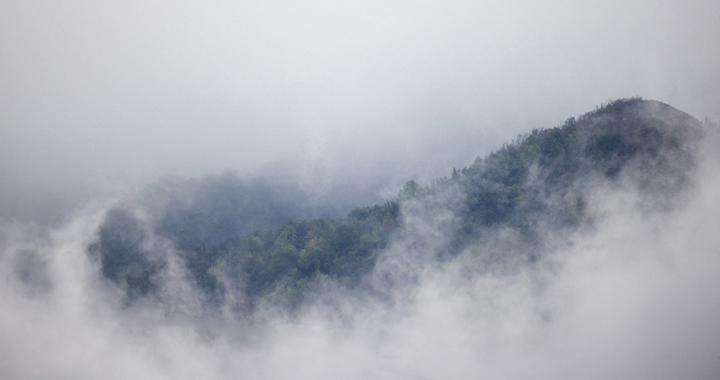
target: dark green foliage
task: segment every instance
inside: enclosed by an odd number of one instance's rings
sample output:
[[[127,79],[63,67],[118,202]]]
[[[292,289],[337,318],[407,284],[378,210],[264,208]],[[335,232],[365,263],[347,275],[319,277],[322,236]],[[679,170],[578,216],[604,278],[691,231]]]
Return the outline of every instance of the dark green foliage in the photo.
[[[699,122],[690,116],[661,103],[632,98],[612,102],[596,111],[568,120],[560,127],[533,131],[504,146],[484,159],[479,158],[469,167],[458,172],[454,169],[451,177],[438,180],[429,190],[410,180],[400,194],[400,200],[414,200],[443,199],[442,195],[453,183],[460,188],[465,199],[444,201],[444,206],[458,216],[454,223],[451,251],[458,252],[470,245],[482,241],[497,228],[515,229],[528,246],[536,246],[542,243],[543,228],[555,231],[570,230],[580,225],[585,217],[585,194],[590,183],[603,179],[616,181],[626,173],[641,190],[653,192],[652,200],[660,203],[682,188],[693,165],[691,149],[700,136]]]
[[[303,250],[300,253],[298,263],[298,267],[302,276],[307,277],[312,275],[317,272],[324,273],[329,273],[333,262],[332,257],[330,254],[330,244],[323,237],[313,237],[305,246]]]
[[[128,211],[113,208],[108,214],[99,231],[99,242],[95,248],[101,261],[103,275],[112,281],[119,282],[127,272],[145,266],[147,259],[142,252],[142,245],[147,237],[145,231],[141,229],[139,221]]]
[[[238,215],[257,216],[261,220],[277,220],[279,204],[265,202],[256,198],[263,189],[249,190],[236,179],[220,178],[206,200],[195,200],[192,207],[168,208],[157,228],[162,234],[171,236],[185,252],[184,262],[195,283],[212,299],[220,300],[227,291],[241,291],[243,302],[238,308],[251,311],[258,302],[266,301],[294,307],[321,284],[333,283],[355,286],[373,269],[380,252],[398,236],[412,241],[413,246],[425,247],[424,236],[412,236],[404,229],[403,213],[411,209],[414,217],[434,223],[432,215],[453,215],[442,220],[437,227],[448,238],[447,247],[440,247],[435,257],[450,261],[461,252],[485,249],[495,244],[503,248],[495,250],[507,258],[517,252],[525,252],[530,263],[542,252],[548,233],[570,232],[587,222],[587,193],[594,184],[622,184],[624,179],[649,195],[648,199],[661,204],[686,185],[689,171],[693,168],[693,147],[700,137],[700,123],[691,117],[662,103],[632,98],[612,102],[593,112],[568,120],[560,127],[535,130],[469,166],[425,186],[411,180],[399,191],[398,198],[381,205],[355,208],[343,217],[330,220],[317,219],[286,223],[276,229],[250,235],[243,233],[208,248],[199,242],[192,250],[185,246],[193,242],[219,241],[234,231],[242,231],[253,222],[238,219]],[[146,236],[137,219],[126,211],[112,210],[100,229],[98,242],[90,249],[101,257],[104,276],[117,283],[125,283],[131,296],[151,294],[156,287],[154,279],[163,267],[162,261],[151,261],[143,246]]]
[[[166,180],[146,189],[143,200],[146,207],[152,210],[154,232],[171,239],[177,247],[183,250],[192,250],[197,245],[203,244],[213,248],[239,234],[247,234],[255,231],[276,228],[289,219],[325,213],[313,209],[305,203],[310,201],[297,187],[261,178],[257,178],[251,181],[243,180],[231,172],[227,172],[219,176],[208,176],[200,180]]]
[[[151,256],[146,250],[144,246],[147,242],[147,235],[140,222],[130,211],[119,209],[113,209],[109,212],[99,230],[99,240],[89,247],[89,252],[100,261],[103,276],[115,283],[127,287],[127,294],[130,301],[138,297],[153,293],[158,287],[157,276],[166,265],[163,260],[151,260]]]
[[[290,242],[298,239],[293,228],[289,227],[276,239],[270,254],[270,269],[273,276],[283,276],[289,273],[296,268],[299,255],[298,249]]]
[[[125,281],[127,288],[128,301],[132,301],[140,297],[155,293],[159,288],[157,276],[166,268],[167,264],[165,260],[160,260],[158,261],[150,262],[143,266],[141,269],[129,272],[125,276]]]
[[[212,249],[200,244],[182,255],[186,267],[195,284],[208,296],[207,301],[219,302],[230,288],[241,288],[244,293],[245,304],[238,305],[239,309],[250,308],[262,298],[292,306],[301,301],[306,293],[322,283],[333,280],[352,285],[373,268],[377,252],[386,246],[390,236],[399,226],[400,207],[397,201],[389,201],[382,205],[354,209],[347,216],[330,221],[320,220],[309,220],[296,223],[290,222],[277,230],[238,237]],[[133,289],[148,289],[143,291],[133,290],[136,295],[147,295],[153,288],[145,285],[140,278],[132,277]]]
[[[213,266],[216,262],[219,256],[220,252],[213,252],[208,250],[205,245],[199,245],[190,253],[185,256],[186,266],[195,280],[198,286],[210,294],[214,294],[222,291],[218,271]]]
[[[424,188],[417,183],[412,179],[405,184],[403,188],[399,193],[399,200],[405,200],[409,199],[418,198],[428,194],[428,188]]]

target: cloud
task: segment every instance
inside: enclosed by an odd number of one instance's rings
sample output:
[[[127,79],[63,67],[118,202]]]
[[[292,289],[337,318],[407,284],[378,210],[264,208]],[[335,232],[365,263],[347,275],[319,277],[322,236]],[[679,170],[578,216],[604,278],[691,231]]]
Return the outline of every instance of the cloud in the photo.
[[[636,1],[590,5],[564,1],[466,2],[217,2],[201,5],[189,2],[67,2],[11,1],[0,4],[0,212],[0,377],[17,379],[56,378],[325,378],[557,378],[712,379],[720,373],[720,315],[717,188],[720,172],[717,156],[709,153],[695,174],[697,185],[681,208],[647,213],[637,209],[639,193],[598,190],[592,201],[600,222],[531,270],[463,277],[463,260],[447,266],[409,268],[412,283],[383,303],[337,292],[293,319],[270,310],[254,321],[200,316],[198,296],[183,280],[182,268],[174,267],[169,297],[179,304],[173,314],[147,304],[126,309],[116,288],[104,281],[85,252],[112,199],[122,198],[163,175],[196,177],[230,168],[246,176],[290,169],[305,188],[320,194],[343,194],[337,202],[374,201],[390,196],[408,179],[429,180],[465,165],[530,128],[555,125],[610,98],[637,95],[662,100],[699,117],[720,118],[720,58],[718,5],[710,0],[687,3]],[[409,246],[400,242],[384,268],[401,267]],[[415,231],[442,239],[434,224],[419,223]]]
[[[335,184],[342,188],[368,187],[358,199],[380,199],[380,194],[409,178],[435,178],[534,127],[553,126],[608,99],[638,95],[667,102],[699,117],[720,118],[718,94],[720,51],[714,38],[718,34],[717,5],[709,0],[686,3],[635,1],[593,5],[560,1],[528,2],[347,2],[340,4],[320,1],[216,2],[209,4],[150,2],[68,2],[53,4],[30,0],[4,2],[0,40],[1,125],[0,166],[5,208],[23,198],[83,198],[93,194],[88,188],[107,192],[131,184],[146,183],[167,174],[195,177],[229,168],[249,174],[274,161],[290,161],[316,177],[309,185]]]
[[[714,229],[720,221],[720,206],[715,195],[720,179],[720,161],[712,150],[716,140],[713,135],[705,141],[707,153],[694,173],[695,183],[684,203],[672,210],[648,211],[642,198],[648,195],[628,188],[598,188],[587,201],[597,218],[593,228],[573,234],[568,242],[533,266],[520,265],[513,271],[480,271],[470,276],[461,274],[468,262],[460,258],[446,265],[409,268],[417,277],[408,285],[389,288],[393,303],[346,293],[339,289],[293,318],[268,309],[253,320],[207,318],[191,312],[169,314],[151,304],[124,307],[120,293],[99,276],[99,269],[85,253],[106,206],[89,210],[64,227],[46,231],[18,223],[4,226],[0,262],[0,301],[0,374],[13,378],[125,378],[136,376],[153,379],[214,378],[373,378],[383,379],[490,378],[598,378],[671,379],[680,376],[693,379],[712,379],[720,372],[720,331],[715,324],[720,316],[720,295],[716,273],[720,268],[719,242]],[[182,287],[181,273],[173,286],[175,302],[197,308],[192,288]],[[433,221],[409,219],[405,223],[417,225],[409,230],[429,237],[443,216],[438,214]],[[399,243],[388,251],[392,255],[416,257],[418,248]],[[23,275],[29,264],[19,260],[34,251],[35,275]],[[380,268],[396,270],[381,261]],[[36,279],[45,284],[37,291]],[[392,273],[398,281],[408,278]]]

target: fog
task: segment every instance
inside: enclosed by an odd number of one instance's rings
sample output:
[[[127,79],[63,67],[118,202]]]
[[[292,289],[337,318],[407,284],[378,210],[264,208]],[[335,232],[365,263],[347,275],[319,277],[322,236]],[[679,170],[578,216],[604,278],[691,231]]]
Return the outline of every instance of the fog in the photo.
[[[598,186],[587,196],[593,223],[553,241],[551,252],[532,265],[478,270],[482,258],[463,256],[449,262],[425,261],[448,239],[441,227],[448,214],[434,213],[431,220],[414,217],[411,203],[403,210],[406,228],[383,253],[366,283],[382,294],[377,298],[330,285],[294,314],[268,304],[247,318],[226,310],[207,314],[200,291],[189,282],[173,245],[158,233],[151,248],[170,253],[159,304],[147,299],[128,307],[122,290],[101,276],[100,264],[87,254],[110,208],[141,204],[153,219],[152,208],[191,214],[223,205],[211,203],[213,191],[242,189],[268,197],[254,204],[277,212],[242,228],[268,228],[285,218],[328,217],[393,198],[408,179],[426,183],[464,166],[533,128],[555,126],[610,99],[635,95],[664,101],[699,118],[720,119],[720,7],[714,2],[627,1],[590,4],[560,1],[468,2],[209,2],[47,2],[28,0],[0,3],[0,377],[16,379],[184,379],[197,378],[502,379],[609,378],[632,379],[717,379],[720,374],[720,237],[716,231],[720,221],[720,161],[716,131],[705,138],[689,185],[667,209],[648,208],[647,195],[630,186]],[[198,238],[219,243],[233,232],[197,230]],[[172,193],[158,201],[152,189]],[[207,225],[226,226],[220,217]]]
[[[63,213],[92,196],[128,190],[170,174],[193,178],[230,169],[252,176],[279,166],[300,174],[301,184],[312,192],[326,194],[348,193],[354,204],[370,204],[392,196],[409,177],[425,182],[464,165],[531,128],[556,125],[609,99],[637,95],[666,102],[699,118],[719,118],[720,50],[715,38],[720,32],[717,2],[623,1],[588,4],[562,1],[410,2],[215,2],[210,3],[146,1],[106,2],[11,0],[0,4],[0,175],[4,215]]]
[[[218,319],[204,319],[194,289],[179,277],[167,282],[174,312],[150,303],[124,307],[118,289],[101,278],[97,265],[86,253],[107,205],[89,206],[61,228],[43,229],[16,222],[4,225],[0,261],[0,364],[1,376],[14,379],[169,378],[329,378],[428,379],[447,378],[551,379],[555,378],[714,379],[720,372],[720,289],[717,274],[720,269],[720,242],[715,229],[720,221],[720,207],[716,195],[720,180],[720,158],[717,153],[717,135],[706,138],[692,185],[673,210],[647,210],[644,200],[649,195],[627,186],[597,187],[588,200],[595,222],[591,228],[580,229],[534,266],[519,266],[510,271],[463,272],[474,263],[461,258],[440,266],[416,259],[434,246],[411,249],[408,240],[442,238],[435,222],[406,217],[407,233],[390,246],[375,271],[388,273],[399,283],[387,289],[390,301],[342,293],[342,288],[329,289],[320,302],[310,303],[295,318],[271,307],[247,321],[228,314]]]

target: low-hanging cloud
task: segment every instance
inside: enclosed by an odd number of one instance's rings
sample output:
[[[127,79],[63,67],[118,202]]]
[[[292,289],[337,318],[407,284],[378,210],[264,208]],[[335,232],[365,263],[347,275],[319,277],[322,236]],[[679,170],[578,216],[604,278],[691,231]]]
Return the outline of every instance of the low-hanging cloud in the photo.
[[[714,37],[720,34],[716,2],[605,2],[601,5],[575,4],[562,1],[527,2],[401,1],[333,4],[321,1],[228,2],[167,4],[159,1],[48,3],[30,0],[4,2],[0,14],[0,84],[0,167],[3,213],[17,216],[35,209],[46,215],[64,201],[67,206],[54,211],[60,215],[90,196],[151,182],[161,175],[196,177],[230,168],[242,175],[259,171],[269,162],[291,161],[309,188],[328,194],[334,189],[354,191],[358,203],[377,202],[409,178],[429,180],[461,166],[530,128],[559,124],[566,116],[583,112],[608,99],[638,95],[667,102],[699,117],[720,117],[718,95],[720,53]]]
[[[145,2],[71,2],[7,1],[0,9],[0,377],[17,379],[172,378],[375,378],[379,379],[500,378],[549,378],[716,379],[720,374],[720,296],[719,205],[720,171],[716,137],[708,137],[690,188],[664,210],[648,209],[647,195],[627,188],[599,187],[587,201],[596,223],[550,244],[551,253],[530,266],[513,263],[496,270],[477,271],[484,258],[470,255],[448,262],[422,262],[448,239],[442,228],[452,213],[414,219],[410,209],[404,210],[408,229],[386,250],[368,281],[376,296],[324,284],[322,293],[293,315],[264,304],[249,318],[222,307],[207,313],[202,292],[190,282],[174,245],[158,233],[147,244],[169,255],[159,296],[128,305],[122,289],[101,276],[100,264],[86,253],[109,210],[137,198],[141,188],[171,174],[177,183],[230,169],[238,173],[230,182],[254,178],[295,190],[333,211],[390,199],[409,178],[426,184],[534,127],[553,125],[611,98],[639,95],[668,102],[696,116],[720,119],[720,58],[718,5],[710,0],[681,3],[638,0],[591,5],[562,2],[345,2],[300,1],[181,3]],[[189,216],[204,194],[183,207]]]
[[[126,307],[119,289],[100,277],[98,265],[85,252],[108,206],[89,208],[63,227],[50,230],[18,223],[5,225],[2,238],[0,307],[0,373],[7,378],[191,378],[359,378],[398,379],[409,378],[553,378],[714,379],[720,372],[720,331],[715,324],[720,316],[720,293],[716,274],[720,268],[720,241],[714,229],[720,221],[720,208],[715,195],[720,182],[720,161],[715,150],[717,138],[711,130],[692,175],[692,183],[673,209],[648,209],[645,198],[652,195],[630,186],[597,187],[587,201],[595,221],[591,228],[578,231],[533,265],[519,265],[508,271],[466,271],[473,263],[462,256],[442,265],[423,265],[418,256],[436,249],[432,245],[412,246],[412,240],[441,238],[443,214],[434,214],[432,220],[412,219],[412,212],[406,212],[407,233],[386,250],[387,258],[379,262],[376,272],[390,271],[396,281],[407,283],[390,286],[385,298],[363,297],[337,287],[293,317],[268,307],[246,320],[232,315],[206,316],[197,292],[180,273],[169,273],[174,310],[147,303]],[[415,261],[416,267],[401,265]]]

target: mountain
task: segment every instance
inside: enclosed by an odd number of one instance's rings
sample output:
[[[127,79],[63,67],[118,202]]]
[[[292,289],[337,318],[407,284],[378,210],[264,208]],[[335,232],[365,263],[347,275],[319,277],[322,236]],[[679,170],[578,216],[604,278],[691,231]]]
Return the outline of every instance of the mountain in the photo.
[[[640,204],[645,213],[670,211],[692,184],[690,172],[696,167],[696,151],[704,132],[704,124],[687,114],[661,102],[633,98],[614,101],[554,128],[536,129],[462,169],[424,185],[411,180],[400,190],[397,198],[378,205],[357,208],[335,220],[311,219],[284,223],[280,227],[253,233],[244,232],[212,246],[187,238],[190,230],[214,237],[233,235],[227,229],[215,234],[213,229],[244,225],[269,227],[269,223],[232,219],[268,212],[254,206],[266,204],[274,215],[288,215],[280,210],[283,202],[243,203],[251,212],[238,216],[229,215],[224,208],[193,211],[196,219],[164,217],[141,223],[136,211],[128,207],[111,210],[99,229],[97,241],[89,247],[90,255],[99,261],[103,276],[124,290],[128,306],[141,299],[161,300],[169,266],[176,262],[186,270],[187,278],[200,289],[205,306],[226,306],[240,314],[253,314],[261,305],[280,305],[291,311],[329,287],[361,291],[382,297],[383,289],[393,287],[399,274],[411,278],[418,267],[464,261],[467,274],[491,270],[507,270],[533,264],[567,241],[574,232],[592,227],[595,216],[590,207],[594,193],[606,189],[627,189],[642,194]],[[172,242],[174,249],[165,249],[159,240]],[[235,194],[232,199],[242,203],[244,197]],[[384,270],[391,264],[396,270]]]

